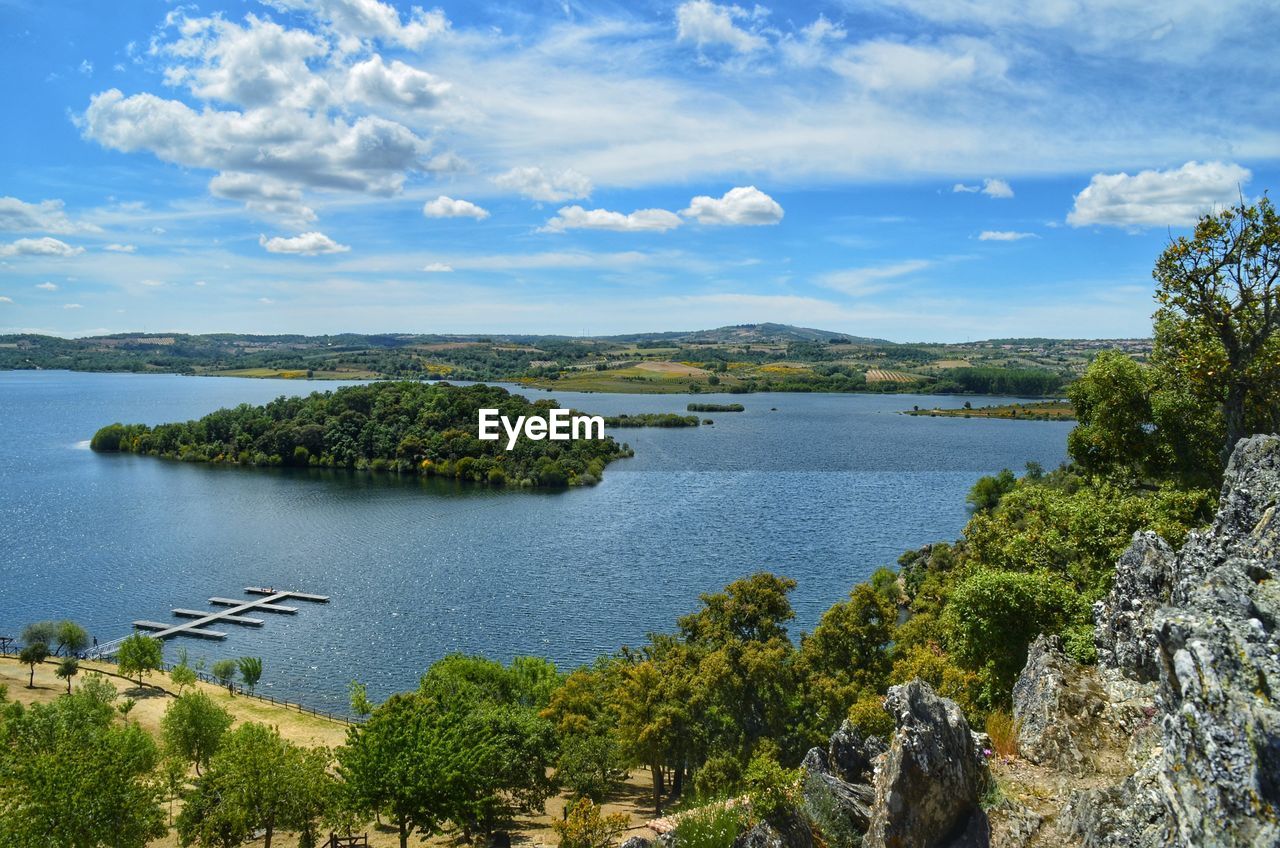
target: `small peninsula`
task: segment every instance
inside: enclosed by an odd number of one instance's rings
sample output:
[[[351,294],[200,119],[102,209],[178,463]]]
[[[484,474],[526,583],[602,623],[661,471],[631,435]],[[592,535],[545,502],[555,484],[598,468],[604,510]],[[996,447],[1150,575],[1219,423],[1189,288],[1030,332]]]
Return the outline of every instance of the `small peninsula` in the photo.
[[[442,477],[499,485],[552,488],[596,484],[610,461],[633,453],[611,437],[568,441],[521,440],[508,452],[500,442],[478,440],[476,422],[480,408],[495,408],[508,417],[543,415],[557,405],[550,398],[531,402],[502,388],[483,385],[457,386],[446,383],[381,382],[296,397],[281,397],[262,406],[245,405],[219,410],[197,420],[154,426],[114,423],[99,429],[89,446],[97,452],[124,452],[186,461],[255,466],[321,467]]]

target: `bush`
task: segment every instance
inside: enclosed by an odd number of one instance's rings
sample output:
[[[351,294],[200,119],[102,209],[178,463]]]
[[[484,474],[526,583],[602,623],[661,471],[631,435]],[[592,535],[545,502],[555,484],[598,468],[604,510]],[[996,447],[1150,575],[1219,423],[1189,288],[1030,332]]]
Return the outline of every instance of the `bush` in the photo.
[[[885,739],[893,733],[895,726],[892,718],[884,709],[884,699],[880,696],[871,696],[861,698],[850,707],[847,717],[855,729],[865,736],[876,736]]]
[[[630,819],[624,814],[619,813],[602,815],[600,808],[589,799],[583,798],[567,808],[565,818],[552,822],[552,827],[560,838],[560,848],[612,848],[617,837],[626,830]]]
[[[747,824],[746,815],[742,808],[725,802],[717,802],[679,815],[674,833],[674,841],[676,848],[730,848]]]

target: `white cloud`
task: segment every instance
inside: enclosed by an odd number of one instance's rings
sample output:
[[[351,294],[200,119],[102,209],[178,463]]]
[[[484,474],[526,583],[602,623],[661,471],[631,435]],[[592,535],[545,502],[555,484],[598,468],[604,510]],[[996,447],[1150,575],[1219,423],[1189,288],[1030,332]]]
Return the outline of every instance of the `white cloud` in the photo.
[[[1075,227],[1106,225],[1133,228],[1189,225],[1214,207],[1229,204],[1238,200],[1240,189],[1252,176],[1248,169],[1232,163],[1191,161],[1176,169],[1142,171],[1132,176],[1126,173],[1095,174],[1087,187],[1075,196],[1073,208],[1067,217],[1067,223]]]
[[[996,231],[989,230],[982,231],[978,237],[979,241],[1000,241],[1007,242],[1039,237],[1035,233],[1011,231]]]
[[[434,218],[471,217],[477,220],[484,220],[490,216],[488,211],[469,201],[451,198],[442,195],[424,204],[423,213],[425,217]]]
[[[1008,67],[1008,62],[987,43],[971,38],[952,38],[939,45],[929,44],[912,44],[883,40],[864,41],[849,47],[831,63],[832,70],[856,82],[869,92],[916,92],[1003,79]]]
[[[312,231],[304,233],[295,237],[274,237],[268,240],[265,235],[260,235],[259,242],[268,252],[285,254],[312,255],[340,253],[349,251],[350,247],[336,243],[324,233]]]
[[[54,283],[46,281],[36,285],[35,288],[50,292],[58,290],[59,287]]]
[[[400,191],[407,171],[419,169],[430,144],[399,123],[374,116],[362,116],[351,121],[309,113],[258,109],[241,112],[206,108],[198,112],[178,101],[166,100],[147,93],[126,97],[116,88],[94,95],[80,122],[85,135],[108,148],[125,152],[149,151],[163,161],[190,167],[264,176],[296,186],[387,194]]]
[[[8,244],[0,244],[0,257],[19,256],[53,256],[66,257],[78,255],[84,252],[83,247],[74,247],[57,239],[49,237],[42,237],[33,239],[27,238],[20,239]]]
[[[91,224],[80,222],[74,222],[65,214],[63,200],[45,200],[38,203],[27,203],[15,197],[0,197],[0,231],[39,232],[58,234],[70,234],[90,232],[100,232],[101,228]]]
[[[248,209],[280,218],[295,225],[309,223],[316,220],[316,214],[311,208],[303,204],[301,190],[280,180],[249,173],[224,172],[215,176],[209,183],[210,193],[217,197],[241,201]]]
[[[891,287],[890,281],[916,273],[934,265],[932,260],[915,259],[874,266],[833,271],[821,275],[816,279],[819,284],[853,296],[864,296],[883,291]]]
[[[422,268],[422,271],[430,273],[449,273],[454,271],[453,267],[447,264],[440,262],[433,262],[426,265]]]
[[[104,246],[103,249],[110,252],[123,253],[130,254],[135,253],[137,249],[135,245],[129,244],[112,243]]]
[[[697,196],[692,199],[688,208],[681,211],[681,215],[692,218],[703,224],[728,225],[768,225],[780,223],[784,215],[784,210],[773,198],[753,186],[732,188],[718,199],[708,196]]]
[[[1006,199],[1014,197],[1014,193],[1010,185],[1005,180],[989,178],[984,180],[982,189],[982,193],[992,198],[1001,199]]]
[[[64,309],[69,310],[81,309],[84,307],[78,303],[68,303],[63,306]]]
[[[665,232],[680,226],[683,220],[675,213],[660,209],[641,209],[629,214],[601,209],[587,210],[580,206],[562,207],[554,217],[540,230],[544,232],[562,232],[572,229],[591,229],[624,232]]]
[[[996,199],[1006,199],[1014,197],[1014,193],[1009,183],[1000,179],[988,178],[983,181],[982,185],[967,185],[963,183],[956,183],[952,189],[952,193],[981,193]]]
[[[6,296],[0,296],[0,303],[4,303],[13,304],[14,302],[10,297]]]
[[[699,47],[719,44],[726,45],[738,52],[747,53],[759,50],[767,46],[767,42],[762,36],[737,27],[736,20],[749,20],[753,16],[747,10],[735,5],[721,5],[705,0],[689,0],[678,7],[676,15],[677,27],[677,40],[681,42],[693,42]]]
[[[370,58],[353,66],[349,72],[344,95],[349,101],[357,103],[380,102],[392,106],[408,108],[427,108],[437,105],[451,86],[431,74],[414,68],[398,60],[394,60],[388,65],[384,63],[382,57],[376,54]]]
[[[272,299],[267,297],[258,297],[258,302],[268,305],[274,304],[276,302]]]
[[[172,86],[185,86],[199,99],[253,108],[316,108],[332,96],[327,82],[307,64],[326,55],[330,50],[325,40],[306,30],[287,29],[272,21],[260,19],[250,13],[242,26],[218,16],[203,18],[174,17],[180,37],[158,46],[158,51],[179,61],[165,69],[165,82]]]
[[[515,191],[530,199],[547,202],[559,202],[572,199],[584,198],[590,195],[593,187],[591,182],[586,176],[571,169],[567,169],[557,172],[548,172],[539,167],[516,167],[494,178],[493,182],[500,187]]]
[[[399,13],[392,5],[376,0],[266,0],[270,5],[283,10],[308,11],[331,26],[334,31],[349,37],[375,39],[413,49],[420,48],[429,40],[445,32],[449,26],[448,20],[438,8],[427,12],[414,5],[407,21],[402,22]]]

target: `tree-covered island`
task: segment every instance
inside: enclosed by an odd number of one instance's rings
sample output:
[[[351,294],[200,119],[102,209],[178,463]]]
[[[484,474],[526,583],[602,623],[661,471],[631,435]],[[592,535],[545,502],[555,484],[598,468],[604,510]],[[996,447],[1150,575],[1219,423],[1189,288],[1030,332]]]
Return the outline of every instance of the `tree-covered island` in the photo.
[[[564,441],[519,440],[510,452],[504,443],[477,439],[476,424],[480,408],[495,408],[508,417],[543,415],[556,405],[550,398],[531,402],[504,389],[483,385],[462,386],[408,382],[382,382],[297,397],[282,397],[261,406],[246,404],[216,411],[197,420],[154,426],[116,423],[103,427],[92,437],[91,449],[101,452],[123,452],[188,461],[243,465],[336,468],[421,475],[527,487],[589,486],[599,481],[608,462],[631,454],[630,447],[611,438]]]

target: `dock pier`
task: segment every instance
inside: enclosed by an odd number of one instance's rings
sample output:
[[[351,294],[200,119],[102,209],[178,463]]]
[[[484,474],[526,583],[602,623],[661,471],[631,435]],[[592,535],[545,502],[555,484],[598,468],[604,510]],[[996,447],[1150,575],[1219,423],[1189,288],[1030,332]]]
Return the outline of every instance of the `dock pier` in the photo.
[[[209,604],[226,609],[204,610],[175,607],[170,611],[174,617],[189,620],[172,623],[167,623],[141,619],[133,621],[134,630],[149,631],[152,638],[163,639],[184,636],[214,640],[225,640],[229,633],[209,627],[227,624],[251,627],[263,627],[265,620],[245,613],[269,613],[293,615],[299,611],[299,607],[282,604],[283,601],[301,601],[313,603],[329,603],[329,596],[259,587],[244,587],[244,593],[254,597],[237,599],[214,596],[208,599]],[[116,653],[122,638],[97,646],[89,655],[94,657],[105,658]]]

